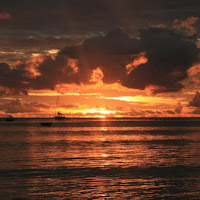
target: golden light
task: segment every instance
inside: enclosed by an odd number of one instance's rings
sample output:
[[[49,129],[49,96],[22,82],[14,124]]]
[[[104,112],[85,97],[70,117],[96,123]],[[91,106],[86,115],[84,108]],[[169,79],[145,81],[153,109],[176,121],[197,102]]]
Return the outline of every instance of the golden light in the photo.
[[[93,114],[97,113],[98,115],[98,113],[107,115],[110,114],[115,114],[116,111],[107,110],[104,108],[96,108],[94,109],[90,109],[86,111],[89,113],[93,113]]]
[[[52,113],[52,114],[59,111],[60,112],[64,114],[69,117],[78,117],[91,118],[89,117],[96,118],[101,118],[103,119],[107,117],[115,117],[118,116],[114,114],[118,111],[111,110],[107,110],[104,108],[94,108],[90,109],[90,108],[79,107],[71,108],[57,107],[55,112],[55,107],[52,107],[50,113]]]
[[[95,118],[106,118],[108,116],[115,116],[113,115],[117,112],[113,110],[108,110],[105,108],[93,108],[91,109],[87,109],[80,111],[86,116],[91,116]]]
[[[29,91],[29,96],[61,96],[63,95],[59,93],[54,91],[31,91],[30,93]]]
[[[100,98],[104,99],[117,100],[129,102],[136,103],[155,103],[153,104],[158,103],[174,104],[174,102],[171,102],[171,98],[163,97],[153,96],[155,97],[147,96],[143,96],[137,95],[139,96],[126,96],[110,97],[105,97],[101,96]]]
[[[53,49],[46,51],[50,54],[57,54],[59,51],[59,49]]]

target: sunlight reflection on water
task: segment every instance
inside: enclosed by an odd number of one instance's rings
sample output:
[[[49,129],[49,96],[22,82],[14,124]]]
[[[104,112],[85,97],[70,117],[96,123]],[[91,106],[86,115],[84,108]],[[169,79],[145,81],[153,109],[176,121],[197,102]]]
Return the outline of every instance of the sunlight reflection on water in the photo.
[[[6,199],[22,198],[37,199],[142,199],[197,199],[200,195],[200,129],[196,127],[126,127],[122,126],[112,127],[107,126],[97,127],[71,127],[62,125],[54,127],[41,127],[36,124],[30,127],[21,125],[14,128],[7,125],[0,130],[0,148],[1,154],[0,177],[1,185],[0,190],[1,198]]]

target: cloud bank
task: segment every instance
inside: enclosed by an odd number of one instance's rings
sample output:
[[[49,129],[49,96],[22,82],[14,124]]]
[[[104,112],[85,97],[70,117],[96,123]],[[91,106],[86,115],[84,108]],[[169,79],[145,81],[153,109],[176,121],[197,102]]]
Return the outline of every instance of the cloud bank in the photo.
[[[193,39],[189,39],[188,37],[176,32],[175,30],[164,28],[150,28],[141,32],[141,45],[146,54],[148,62],[135,68],[122,82],[125,86],[132,88],[140,89],[144,89],[150,86],[155,86],[151,88],[154,93],[169,92],[176,92],[180,90],[184,87],[180,82],[187,77],[187,71],[192,65],[198,61],[198,55],[199,51]]]
[[[0,110],[2,110],[6,112],[7,113],[23,113],[38,112],[42,109],[46,109],[50,107],[45,104],[43,104],[36,102],[23,102],[18,98],[15,99],[7,103],[1,104],[0,105]]]
[[[139,37],[132,37],[125,31],[121,28],[114,29],[106,34],[84,40],[81,44],[68,46],[59,51],[56,56],[44,55],[35,62],[24,62],[14,66],[10,66],[5,63],[0,63],[0,85],[5,89],[10,89],[10,91],[17,91],[27,93],[29,89],[49,89],[53,90],[57,84],[73,83],[78,84],[92,84],[91,79],[93,70],[100,69],[103,74],[102,82],[109,84],[119,82],[125,87],[142,90],[149,89],[153,94],[167,92],[177,92],[184,88],[182,81],[188,77],[187,70],[199,61],[199,50],[197,47],[197,39],[196,35],[187,34],[183,33],[178,29],[162,27],[150,27],[141,31]],[[135,66],[128,74],[126,66],[133,62],[143,52],[148,62]],[[38,72],[35,75],[32,71]]]

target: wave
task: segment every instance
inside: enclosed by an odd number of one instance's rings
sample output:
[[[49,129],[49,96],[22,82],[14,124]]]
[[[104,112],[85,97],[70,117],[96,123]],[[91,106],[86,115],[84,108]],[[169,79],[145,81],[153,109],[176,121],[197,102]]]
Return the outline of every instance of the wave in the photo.
[[[165,177],[178,178],[193,177],[200,178],[200,167],[196,166],[177,165],[177,166],[166,166],[134,167],[126,167],[128,168],[122,167],[89,167],[81,168],[83,167],[76,168],[70,167],[72,168],[66,167],[48,168],[32,169],[4,170],[0,170],[0,177],[13,178],[22,177],[26,178],[37,177],[43,177],[48,178],[46,177],[54,178],[52,177],[61,178],[66,177],[70,178],[79,177],[93,177],[97,176],[116,177],[138,178],[151,177],[160,177],[164,178]]]

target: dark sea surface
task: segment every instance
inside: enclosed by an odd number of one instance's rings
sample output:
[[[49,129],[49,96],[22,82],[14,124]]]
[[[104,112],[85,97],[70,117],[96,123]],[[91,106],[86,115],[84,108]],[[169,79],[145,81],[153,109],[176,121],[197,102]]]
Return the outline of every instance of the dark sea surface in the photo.
[[[49,200],[56,199],[76,199],[80,200],[89,199],[108,199],[121,200],[125,199],[142,200],[178,199],[195,200],[200,199],[200,118],[129,118],[125,119],[68,119],[60,121],[51,119],[16,119],[10,123],[0,119],[0,199],[5,200],[9,199],[13,200],[26,199],[36,200],[45,199]],[[39,124],[42,122],[53,122],[52,127],[44,127]]]

